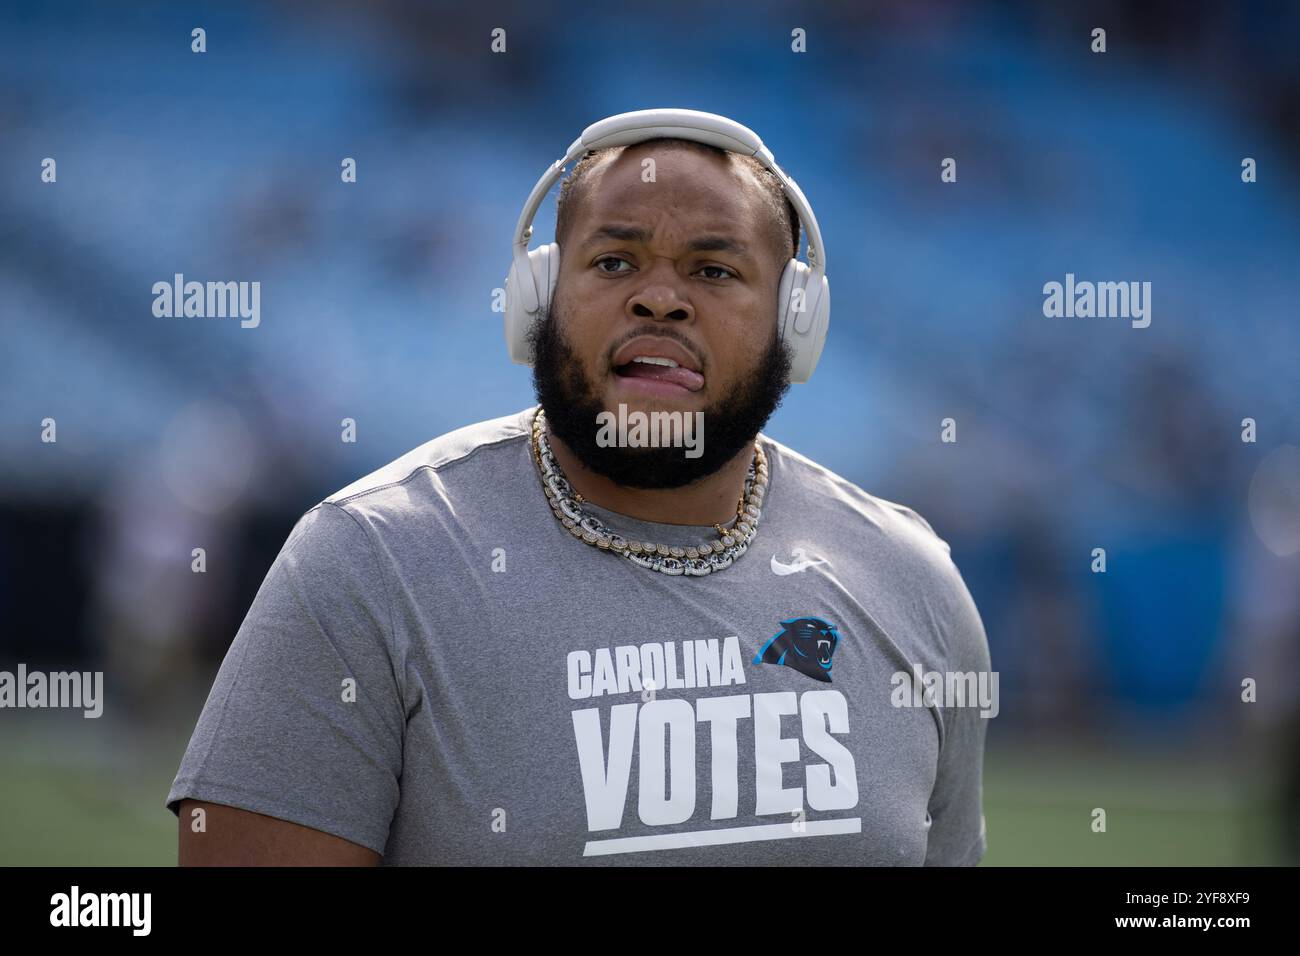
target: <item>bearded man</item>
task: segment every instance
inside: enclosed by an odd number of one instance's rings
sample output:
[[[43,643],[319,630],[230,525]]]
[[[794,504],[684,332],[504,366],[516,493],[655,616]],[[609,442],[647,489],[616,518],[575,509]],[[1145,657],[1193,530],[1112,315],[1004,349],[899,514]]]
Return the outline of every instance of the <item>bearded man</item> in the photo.
[[[515,233],[514,262],[505,290],[510,357],[533,366],[538,406],[441,435],[325,499],[303,514],[274,562],[222,665],[167,800],[180,819],[181,863],[604,865],[974,865],[986,850],[980,789],[985,729],[976,701],[944,697],[943,686],[911,687],[912,674],[977,675],[990,667],[980,618],[944,543],[915,511],[877,498],[761,432],[791,383],[809,380],[830,321],[826,255],[811,207],[752,131],[720,116],[682,109],[621,114],[591,126],[534,188]],[[532,220],[543,197],[574,159],[557,201],[555,243],[527,252]],[[808,234],[807,263],[798,261],[801,223]]]

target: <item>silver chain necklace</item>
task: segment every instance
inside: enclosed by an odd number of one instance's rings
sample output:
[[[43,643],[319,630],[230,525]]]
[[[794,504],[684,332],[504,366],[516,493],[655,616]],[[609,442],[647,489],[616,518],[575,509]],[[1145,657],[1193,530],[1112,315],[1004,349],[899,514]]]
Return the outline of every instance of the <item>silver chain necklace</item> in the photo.
[[[581,507],[582,499],[569,484],[551,450],[545,434],[543,410],[539,407],[532,422],[532,452],[549,505],[558,519],[571,534],[588,544],[620,555],[638,566],[669,575],[704,576],[724,569],[745,554],[757,531],[768,480],[768,469],[765,455],[758,441],[754,442],[754,452],[737,509],[737,518],[731,530],[715,525],[720,538],[700,545],[683,548],[626,539],[611,530]]]

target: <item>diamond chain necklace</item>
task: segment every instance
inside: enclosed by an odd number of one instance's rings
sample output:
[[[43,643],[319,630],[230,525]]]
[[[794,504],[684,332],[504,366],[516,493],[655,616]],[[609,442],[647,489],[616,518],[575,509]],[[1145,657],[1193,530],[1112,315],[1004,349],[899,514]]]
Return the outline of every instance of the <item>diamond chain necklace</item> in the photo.
[[[730,530],[715,524],[720,538],[700,545],[683,548],[629,540],[608,529],[601,521],[581,508],[581,498],[567,481],[546,439],[544,414],[539,405],[532,422],[532,451],[545,494],[552,511],[570,533],[589,545],[621,555],[638,566],[669,575],[704,576],[728,567],[745,553],[757,532],[762,502],[767,490],[768,472],[766,457],[758,441],[754,442],[754,453],[738,505],[736,522]]]

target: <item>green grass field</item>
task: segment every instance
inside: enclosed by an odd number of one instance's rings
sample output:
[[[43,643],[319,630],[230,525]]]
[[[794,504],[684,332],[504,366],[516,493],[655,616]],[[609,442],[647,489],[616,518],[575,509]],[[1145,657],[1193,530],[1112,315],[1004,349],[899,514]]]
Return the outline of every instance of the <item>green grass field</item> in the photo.
[[[1058,748],[1047,754],[1022,750],[990,750],[986,760],[985,807],[990,849],[982,865],[1229,865],[1276,864],[1264,787],[1211,763],[1154,758],[1144,753],[1102,754]],[[64,724],[62,732],[42,722],[39,734],[11,723],[0,737],[0,865],[174,865],[176,858],[176,820],[162,805],[190,728],[177,726],[123,749],[106,723],[87,733],[85,725]],[[1107,810],[1107,833],[1091,832],[1092,808]]]
[[[1241,783],[1244,774],[1225,772],[1224,768],[1135,754],[1108,755],[1075,751],[1060,757],[1014,751],[990,753],[986,758],[985,810],[990,846],[983,865],[1078,866],[1205,866],[1279,864],[1269,832],[1275,821],[1266,811],[1266,793],[1261,788]],[[1092,832],[1093,809],[1100,807],[1106,811],[1106,833]]]

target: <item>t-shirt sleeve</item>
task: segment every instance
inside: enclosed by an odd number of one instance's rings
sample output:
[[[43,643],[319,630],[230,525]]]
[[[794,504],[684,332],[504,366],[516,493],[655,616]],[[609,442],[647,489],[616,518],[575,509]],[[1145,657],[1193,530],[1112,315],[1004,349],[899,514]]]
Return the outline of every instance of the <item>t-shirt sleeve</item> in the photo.
[[[987,638],[976,607],[956,568],[950,562],[952,587],[947,588],[946,612],[942,618],[947,624],[947,666],[950,672],[975,675],[991,691],[990,707],[981,707],[978,692],[962,706],[946,706],[941,709],[944,731],[935,782],[927,810],[931,818],[925,866],[973,866],[983,858],[987,845],[982,800],[982,773],[987,723],[998,713],[996,676],[991,673]]]
[[[167,798],[167,808],[178,814],[180,799],[192,798],[253,811],[320,830],[383,853],[399,795],[405,721],[400,665],[394,652],[385,575],[368,533],[355,517],[338,505],[323,501],[300,518],[266,576],[221,665]]]

